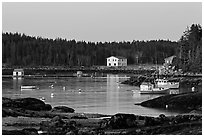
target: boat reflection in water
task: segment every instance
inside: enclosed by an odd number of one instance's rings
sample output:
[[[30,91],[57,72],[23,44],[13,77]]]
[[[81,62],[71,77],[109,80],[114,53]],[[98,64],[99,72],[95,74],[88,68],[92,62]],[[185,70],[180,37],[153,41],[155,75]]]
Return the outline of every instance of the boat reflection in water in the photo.
[[[170,89],[169,95],[170,94],[179,94],[179,89]]]

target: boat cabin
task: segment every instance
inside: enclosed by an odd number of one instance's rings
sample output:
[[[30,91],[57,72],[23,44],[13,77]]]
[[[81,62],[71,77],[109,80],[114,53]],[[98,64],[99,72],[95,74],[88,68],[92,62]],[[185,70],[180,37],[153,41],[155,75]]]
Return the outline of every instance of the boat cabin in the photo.
[[[24,77],[24,70],[22,69],[14,69],[13,73],[13,77]]]
[[[159,87],[172,88],[179,88],[179,82],[168,81],[167,79],[156,79],[156,81],[155,81],[157,86]]]
[[[140,90],[143,91],[152,90],[153,88],[153,84],[152,84],[148,82],[143,82],[140,86]]]
[[[162,85],[163,85],[167,84],[168,80],[164,79],[156,79],[156,83]]]

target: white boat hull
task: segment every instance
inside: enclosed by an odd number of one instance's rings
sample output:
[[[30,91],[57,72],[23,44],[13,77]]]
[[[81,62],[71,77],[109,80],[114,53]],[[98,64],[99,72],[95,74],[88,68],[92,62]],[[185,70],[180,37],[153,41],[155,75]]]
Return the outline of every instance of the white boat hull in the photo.
[[[21,89],[36,89],[36,86],[21,86]]]
[[[174,89],[178,89],[179,87],[179,82],[172,82],[166,79],[156,79],[156,86],[158,87],[167,88]]]
[[[150,90],[140,90],[140,92],[138,93],[143,94],[168,94],[169,92],[169,88],[154,88]]]
[[[179,88],[179,83],[174,83],[172,84],[169,83],[165,84],[159,84],[156,86],[164,88],[177,89]]]

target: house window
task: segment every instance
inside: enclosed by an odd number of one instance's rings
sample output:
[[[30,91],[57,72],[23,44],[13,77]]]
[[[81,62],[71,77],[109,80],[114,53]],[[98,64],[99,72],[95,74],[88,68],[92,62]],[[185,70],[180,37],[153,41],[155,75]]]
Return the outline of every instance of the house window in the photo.
[[[114,66],[116,66],[116,63],[114,63]]]
[[[111,66],[111,63],[109,63],[109,66]]]

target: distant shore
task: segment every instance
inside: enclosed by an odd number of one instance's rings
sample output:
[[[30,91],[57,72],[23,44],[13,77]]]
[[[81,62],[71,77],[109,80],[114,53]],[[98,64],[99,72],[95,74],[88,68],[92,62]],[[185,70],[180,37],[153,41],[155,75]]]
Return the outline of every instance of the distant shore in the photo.
[[[133,66],[121,67],[113,67],[101,66],[83,67],[73,67],[55,66],[57,67],[51,66],[25,67],[19,67],[21,66],[15,67],[3,67],[2,70],[2,74],[3,76],[7,76],[12,75],[14,69],[19,68],[20,68],[24,69],[25,73],[25,75],[36,75],[45,76],[45,75],[49,76],[53,75],[54,76],[59,75],[72,76],[67,73],[73,74],[77,72],[78,71],[82,71],[83,73],[87,73],[96,75],[107,74],[127,74],[132,76],[137,75],[154,76],[153,74],[156,70],[155,65],[131,65]],[[173,74],[166,75],[164,76],[171,77],[171,76],[178,77],[202,77],[202,74],[188,72],[188,73],[179,74],[171,75]]]
[[[103,66],[99,66],[97,67],[21,67],[24,69],[25,73],[25,75],[31,75],[38,74],[43,75],[48,74],[46,75],[52,74],[50,75],[59,74],[76,73],[77,71],[81,71],[84,73],[94,73],[92,74],[99,73],[104,73],[121,74],[121,73],[128,74],[148,74],[148,75],[152,74],[155,70],[143,67],[144,68],[134,67],[111,67]],[[14,71],[15,67],[8,67],[6,68],[2,68],[2,75],[12,75],[13,69]],[[19,66],[18,68],[20,68]]]

